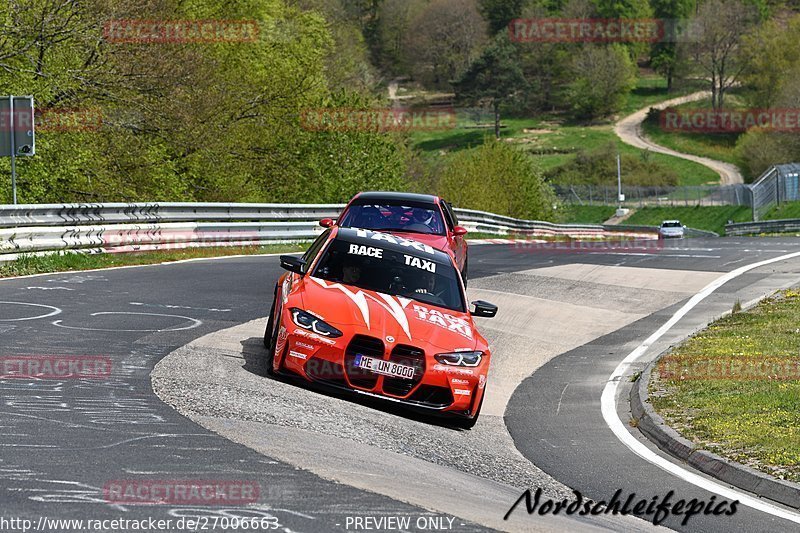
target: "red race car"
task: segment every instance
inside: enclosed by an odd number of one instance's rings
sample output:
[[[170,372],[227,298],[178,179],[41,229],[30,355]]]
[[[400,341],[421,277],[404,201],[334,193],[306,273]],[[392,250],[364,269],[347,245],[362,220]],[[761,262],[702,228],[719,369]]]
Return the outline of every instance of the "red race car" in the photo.
[[[281,256],[281,266],[289,271],[279,279],[264,338],[268,372],[296,375],[318,384],[390,400],[430,413],[450,415],[455,425],[468,428],[473,426],[480,412],[490,361],[489,343],[476,331],[472,316],[494,317],[498,307],[483,301],[472,302],[473,310],[468,310],[464,287],[452,257],[426,244],[385,233],[335,226],[325,231],[312,245],[303,257]]]
[[[331,219],[324,219],[319,223],[324,227],[329,227],[335,224],[341,227],[360,228],[390,233],[405,238],[419,241],[446,252],[453,257],[466,285],[468,270],[466,234],[468,230],[458,225],[457,218],[451,206],[443,199],[436,196],[420,194],[391,192],[363,192],[356,195],[347,205],[336,222]]]

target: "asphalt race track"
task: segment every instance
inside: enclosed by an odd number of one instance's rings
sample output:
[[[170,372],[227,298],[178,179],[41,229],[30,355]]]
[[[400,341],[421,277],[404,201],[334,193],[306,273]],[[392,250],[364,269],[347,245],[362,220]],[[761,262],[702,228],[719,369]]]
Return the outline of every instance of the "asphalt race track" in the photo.
[[[747,264],[800,250],[798,238],[675,241],[655,253],[557,253],[506,246],[474,245],[470,252],[470,294],[501,305],[497,319],[480,323],[495,352],[483,417],[472,431],[461,431],[378,404],[336,397],[263,376],[261,337],[279,270],[276,257],[243,257],[91,272],[56,274],[0,281],[0,357],[36,355],[84,355],[108,357],[113,367],[110,378],[62,380],[0,379],[0,499],[3,517],[29,518],[42,531],[59,530],[41,519],[179,518],[189,516],[267,517],[283,531],[354,531],[352,517],[408,516],[425,524],[448,524],[453,531],[642,530],[654,529],[648,521],[608,515],[581,517],[527,515],[521,505],[507,523],[501,519],[523,490],[540,488],[551,497],[570,497],[572,488],[595,500],[608,500],[617,489],[646,499],[674,490],[678,498],[710,499],[713,495],[645,462],[621,444],[606,425],[600,411],[600,393],[619,362],[672,315],[679,306],[717,276]],[[202,479],[255,481],[261,489],[257,503],[248,505],[133,505],[107,502],[103,488],[112,482],[133,479]],[[652,356],[731,308],[736,297],[744,303],[800,281],[800,259],[770,265],[740,276],[708,297],[648,352]],[[798,525],[740,505],[735,516],[694,516],[686,527],[671,518],[661,525],[684,531],[791,531]],[[621,420],[628,420],[626,384],[617,404]]]

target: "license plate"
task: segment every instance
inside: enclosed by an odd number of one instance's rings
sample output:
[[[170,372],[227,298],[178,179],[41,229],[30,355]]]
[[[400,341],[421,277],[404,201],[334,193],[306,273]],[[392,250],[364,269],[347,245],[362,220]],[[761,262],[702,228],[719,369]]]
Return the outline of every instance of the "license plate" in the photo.
[[[381,359],[374,358],[361,355],[357,355],[354,361],[354,365],[359,368],[365,369],[377,374],[405,379],[413,379],[415,372],[414,367],[388,361]]]

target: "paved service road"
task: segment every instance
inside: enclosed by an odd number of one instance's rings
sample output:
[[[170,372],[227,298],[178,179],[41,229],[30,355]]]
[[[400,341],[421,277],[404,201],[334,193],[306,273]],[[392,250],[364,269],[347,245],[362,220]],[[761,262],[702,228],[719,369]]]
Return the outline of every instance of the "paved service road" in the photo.
[[[483,489],[497,495],[535,483],[556,496],[577,489],[597,500],[610,497],[614,490],[658,494],[669,486],[688,495],[694,491],[637,459],[603,426],[598,393],[631,343],[656,329],[674,307],[718,273],[796,249],[800,241],[786,239],[676,241],[657,254],[543,253],[506,246],[474,246],[471,251],[471,292],[515,311],[481,327],[495,345],[497,379],[489,378],[495,398],[474,432],[462,432],[386,411],[383,407],[334,398],[261,377],[257,368],[260,348],[250,332],[238,340],[228,334],[266,316],[278,270],[275,257],[250,257],[93,272],[58,274],[0,281],[0,344],[4,356],[55,354],[108,356],[114,365],[110,380],[1,380],[0,496],[4,517],[93,519],[147,517],[176,519],[186,515],[275,517],[282,527],[295,531],[346,530],[346,520],[358,516],[399,516],[454,519],[454,530],[520,529],[497,520],[508,508],[497,507],[492,519],[466,518],[434,504],[447,500],[440,490],[411,499],[395,487],[370,482],[395,464],[403,476],[407,465],[462,484],[478,499]],[[262,489],[258,504],[248,506],[108,505],[102,488],[114,479],[207,479],[255,481]],[[219,353],[204,384],[188,394],[181,370],[157,378],[185,394],[182,410],[202,426],[178,414],[152,394],[150,372],[168,354],[183,358],[211,339],[235,348]],[[269,385],[289,402],[328,410],[327,424],[316,424],[326,413],[301,411],[311,422],[291,427],[284,415],[262,420],[259,406],[238,402]],[[595,516],[578,521],[522,514],[513,521],[527,530],[608,529],[649,529],[646,521]],[[799,279],[791,265],[777,265],[769,271],[745,275],[732,286],[753,295]],[[761,513],[740,510],[731,522],[692,520],[690,530],[784,528]],[[732,302],[731,287],[690,318],[697,325]],[[346,448],[348,442],[365,457],[360,469],[339,468],[359,464]],[[583,322],[565,323],[583,314]]]

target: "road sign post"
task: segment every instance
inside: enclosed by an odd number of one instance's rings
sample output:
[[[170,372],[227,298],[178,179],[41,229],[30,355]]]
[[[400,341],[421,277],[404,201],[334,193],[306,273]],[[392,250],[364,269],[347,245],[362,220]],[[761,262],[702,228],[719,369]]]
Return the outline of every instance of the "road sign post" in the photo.
[[[17,205],[16,168],[16,156],[31,156],[35,155],[34,107],[33,96],[7,96],[0,98],[0,113],[2,125],[0,129],[0,156],[11,158],[11,175],[13,203]]]

